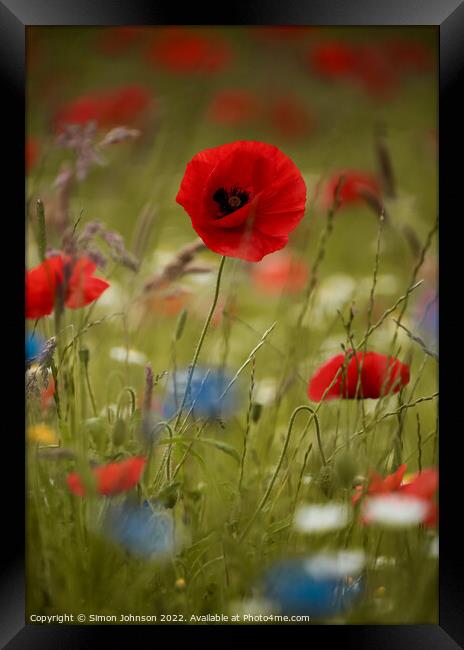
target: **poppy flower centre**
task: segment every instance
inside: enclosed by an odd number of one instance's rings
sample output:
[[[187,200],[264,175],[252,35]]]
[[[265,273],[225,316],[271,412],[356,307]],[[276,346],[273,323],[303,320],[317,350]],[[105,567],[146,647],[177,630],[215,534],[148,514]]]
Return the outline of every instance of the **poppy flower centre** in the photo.
[[[234,186],[229,192],[224,188],[220,188],[216,190],[212,197],[215,202],[218,203],[220,209],[220,213],[217,218],[221,218],[230,214],[245,205],[249,200],[249,193]]]

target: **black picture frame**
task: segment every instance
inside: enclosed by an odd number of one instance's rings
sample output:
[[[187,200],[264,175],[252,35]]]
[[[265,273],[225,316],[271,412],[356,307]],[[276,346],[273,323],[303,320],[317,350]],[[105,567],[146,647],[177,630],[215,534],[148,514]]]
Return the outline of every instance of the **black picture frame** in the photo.
[[[22,419],[24,400],[22,367],[24,320],[24,264],[20,251],[24,250],[24,223],[19,216],[24,208],[25,28],[31,25],[140,25],[144,24],[287,25],[433,25],[439,28],[440,52],[439,158],[440,204],[443,225],[440,229],[440,262],[441,321],[440,340],[442,398],[440,416],[444,442],[440,446],[440,612],[438,625],[370,626],[310,626],[305,628],[306,643],[324,642],[372,650],[415,648],[439,650],[464,647],[464,606],[463,555],[460,541],[462,456],[457,450],[457,442],[462,435],[458,410],[462,381],[453,377],[452,366],[461,367],[460,271],[461,241],[457,234],[458,223],[462,216],[462,149],[459,145],[464,114],[460,93],[464,67],[464,0],[322,0],[291,2],[252,0],[219,10],[193,3],[186,9],[158,0],[78,0],[0,0],[0,66],[2,81],[2,135],[4,170],[0,217],[3,223],[3,254],[10,253],[13,264],[4,265],[3,286],[5,337],[3,351],[13,358],[3,363],[6,386],[3,393],[5,416],[2,467],[11,473],[2,498],[3,539],[4,545],[0,592],[0,645],[11,650],[30,648],[89,648],[106,641],[108,634],[116,632],[118,640],[140,644],[144,635],[159,640],[159,626],[112,627],[106,626],[26,625],[24,611],[25,594],[24,575],[24,447]],[[207,631],[213,635],[222,633],[218,626]],[[241,632],[243,625],[231,629],[233,635]],[[169,626],[169,635],[181,629]],[[452,158],[453,151],[458,155],[455,163]]]

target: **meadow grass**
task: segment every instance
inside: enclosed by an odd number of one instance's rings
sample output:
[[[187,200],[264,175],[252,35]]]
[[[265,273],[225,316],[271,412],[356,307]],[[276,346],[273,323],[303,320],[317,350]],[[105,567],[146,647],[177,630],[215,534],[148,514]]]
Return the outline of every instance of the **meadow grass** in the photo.
[[[85,180],[73,186],[66,205],[70,224],[78,232],[95,219],[123,236],[127,249],[141,262],[135,271],[113,261],[100,273],[112,286],[94,305],[28,323],[47,339],[57,337],[51,368],[56,384],[55,397],[45,411],[33,394],[28,395],[27,426],[45,422],[57,433],[56,445],[27,441],[27,614],[180,615],[186,623],[192,614],[233,613],[258,595],[262,572],[278,560],[301,557],[317,551],[363,549],[367,557],[364,592],[354,608],[326,620],[338,623],[437,623],[437,559],[429,550],[436,533],[419,526],[394,530],[360,524],[357,516],[344,529],[307,536],[291,525],[297,506],[307,503],[351,502],[354,483],[374,470],[385,476],[406,462],[409,474],[438,464],[437,380],[438,356],[424,339],[415,316],[419,300],[434,283],[423,269],[436,256],[437,168],[434,154],[427,149],[427,132],[436,127],[436,77],[432,74],[411,78],[392,101],[379,103],[348,84],[327,83],[307,75],[292,45],[265,46],[241,29],[221,28],[238,61],[228,76],[180,79],[144,65],[134,52],[114,60],[95,53],[96,29],[34,29],[41,56],[28,62],[28,130],[42,139],[42,156],[27,181],[27,267],[33,267],[45,256],[45,246],[61,249],[61,236],[49,222],[58,190],[51,187],[62,162],[71,158],[70,151],[55,147],[49,121],[57,102],[90,90],[135,81],[151,87],[160,99],[160,112],[136,140],[105,150],[106,166],[93,166]],[[163,295],[153,307],[143,287],[197,237],[185,212],[174,200],[186,164],[198,150],[242,138],[273,142],[295,161],[308,186],[307,212],[286,248],[310,266],[306,287],[298,294],[263,295],[250,278],[252,264],[200,249],[192,258],[209,272],[179,276],[170,287],[190,292],[188,302],[172,314],[163,309]],[[321,362],[345,349],[374,350],[400,358],[411,366],[411,380],[399,393],[375,400],[341,400],[313,403],[307,397],[307,382]],[[265,125],[222,128],[205,120],[205,106],[217,88],[239,85],[258,91],[271,83],[282,93],[295,92],[318,116],[313,134],[294,139],[273,132]],[[387,127],[386,142],[395,177],[396,196],[385,199],[386,220],[364,205],[327,213],[313,200],[317,187],[333,170],[349,167],[375,171],[378,163],[374,137],[379,123]],[[159,504],[172,515],[177,547],[163,560],[138,558],[100,533],[109,505],[127,500]],[[237,405],[229,417],[204,418],[180,408],[175,416],[167,419],[160,410],[173,375],[187,368],[187,387],[196,367],[224,368],[231,380],[220,397],[237,390]],[[149,458],[141,482],[130,495],[77,497],[69,492],[65,477],[74,470],[91,482],[90,465],[142,454]],[[343,30],[343,37],[357,41],[389,35],[386,30]],[[434,37],[426,30],[409,30],[408,35],[431,45]],[[418,244],[415,251],[402,229],[411,228]],[[152,406],[147,417],[143,395],[149,389]],[[154,375],[147,390],[145,365],[150,363]],[[145,361],[132,363],[130,349],[142,353]],[[271,399],[261,398],[266,383],[274,391]],[[117,346],[125,352],[119,361],[110,352]],[[180,397],[181,407],[188,403],[188,388]]]

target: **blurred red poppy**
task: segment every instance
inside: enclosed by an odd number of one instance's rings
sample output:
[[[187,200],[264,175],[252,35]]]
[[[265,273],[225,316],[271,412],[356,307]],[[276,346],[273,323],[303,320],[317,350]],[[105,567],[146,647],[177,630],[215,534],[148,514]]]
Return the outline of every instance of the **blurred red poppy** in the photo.
[[[312,130],[313,124],[313,120],[309,112],[305,106],[295,98],[289,97],[282,97],[271,103],[269,110],[269,118],[272,126],[283,135],[293,137],[301,136],[306,134]]]
[[[26,172],[29,172],[36,163],[38,159],[40,150],[37,138],[29,137],[26,142],[25,151],[25,162]]]
[[[147,312],[152,314],[155,318],[159,318],[160,315],[168,317],[177,315],[185,308],[189,305],[193,293],[181,287],[176,287],[169,291],[156,291],[145,300],[145,305]]]
[[[392,64],[397,67],[402,73],[407,72],[426,72],[432,70],[434,61],[430,49],[420,42],[404,39],[393,39],[385,43],[384,47],[389,57]]]
[[[42,410],[46,410],[52,403],[54,398],[55,388],[55,382],[52,376],[48,378],[49,380],[47,388],[43,388],[40,393],[40,401]]]
[[[304,215],[306,199],[306,187],[300,172],[294,163],[275,146],[253,141],[239,141],[199,152],[188,164],[176,200],[190,216],[193,227],[209,249],[221,254],[257,262],[266,255],[282,248],[287,244],[289,234],[298,224]]]
[[[228,46],[222,41],[214,37],[196,33],[192,30],[174,28],[176,29],[164,29],[150,47],[147,56],[149,62],[165,68],[171,72],[180,73],[192,73],[199,72],[208,73],[217,72],[223,69],[229,61],[231,56]]]
[[[47,259],[36,267],[26,272],[26,318],[38,318],[52,313],[59,292],[63,292],[63,304],[70,308],[78,308],[89,304],[96,300],[110,285],[105,280],[93,276],[97,265],[85,256],[74,261],[69,256],[57,255]]]
[[[397,495],[421,499],[427,502],[427,509],[423,523],[425,526],[430,527],[436,526],[438,519],[438,508],[435,498],[436,493],[438,489],[438,471],[434,468],[428,468],[417,473],[407,481],[405,483],[405,473],[407,468],[406,464],[403,464],[393,473],[384,478],[375,472],[372,473],[367,488],[360,486],[356,487],[352,500],[354,504],[367,495],[378,495],[395,493]]]
[[[135,84],[107,91],[98,92],[80,97],[62,106],[56,113],[54,119],[55,130],[59,130],[68,124],[85,124],[90,121],[95,121],[101,127],[109,127],[134,124],[142,112],[153,102],[153,98],[149,90],[140,85]]]
[[[95,468],[92,472],[96,480],[96,489],[98,493],[105,495],[113,495],[130,490],[139,482],[146,461],[146,457],[133,457],[121,462],[113,463]],[[85,495],[85,488],[80,476],[76,472],[67,476],[67,481],[70,491],[77,496],[81,496]]]
[[[345,368],[340,373],[324,399],[328,400],[336,398],[353,399],[369,398],[376,399],[391,392],[396,393],[409,382],[410,376],[409,367],[392,357],[374,352],[358,352],[349,359]],[[339,354],[329,360],[318,369],[310,380],[308,387],[308,395],[311,401],[321,401],[325,392],[331,384],[346,358],[344,354]],[[361,376],[358,389],[358,382],[359,372]]]
[[[216,94],[208,110],[208,117],[213,121],[221,124],[236,125],[256,117],[259,113],[260,108],[258,99],[254,93],[244,90],[222,90]]]
[[[427,468],[416,474],[411,480],[400,487],[400,493],[426,500],[428,503],[428,508],[424,522],[424,526],[433,527],[438,523],[438,506],[434,499],[438,488],[438,471],[434,468]]]
[[[352,498],[352,502],[355,503],[359,501],[365,494],[384,494],[393,492],[398,490],[401,484],[407,468],[407,464],[401,464],[395,472],[384,478],[376,472],[371,472],[370,479],[367,489],[360,485],[356,486],[355,493]]]
[[[279,294],[284,290],[288,293],[297,293],[305,288],[309,273],[307,265],[303,261],[295,259],[285,253],[276,253],[263,260],[253,268],[253,281],[257,289],[266,293],[273,294]]]
[[[312,70],[320,76],[332,78],[349,77],[356,73],[358,62],[358,54],[355,47],[347,43],[336,41],[317,43],[310,50],[308,54],[308,62]]]
[[[378,200],[381,198],[381,188],[379,183],[374,175],[362,171],[348,170],[333,173],[326,184],[323,200],[324,207],[329,207],[333,204],[335,197],[337,188],[340,184],[338,195],[340,206],[357,204],[361,202],[365,202],[369,195]]]
[[[124,53],[134,45],[143,32],[143,28],[127,26],[121,27],[112,27],[104,28],[98,31],[98,49],[103,53],[109,55],[118,55]]]
[[[381,47],[374,45],[366,45],[359,48],[358,55],[358,61],[356,71],[356,76],[359,80],[364,88],[373,98],[383,100],[392,98],[399,84],[397,69]]]

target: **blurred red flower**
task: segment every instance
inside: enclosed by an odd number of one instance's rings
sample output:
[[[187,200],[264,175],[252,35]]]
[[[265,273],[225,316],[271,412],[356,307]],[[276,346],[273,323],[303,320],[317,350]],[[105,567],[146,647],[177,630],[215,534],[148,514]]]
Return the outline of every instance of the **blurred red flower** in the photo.
[[[179,73],[192,73],[199,72],[208,73],[217,72],[225,67],[229,61],[231,54],[227,45],[217,38],[196,33],[192,30],[177,29],[165,29],[152,44],[147,54],[148,61],[153,64],[161,66],[172,72]]]
[[[394,94],[398,87],[398,80],[397,67],[392,62],[383,49],[376,45],[366,45],[359,48],[356,76],[359,80],[366,91],[374,98],[382,100],[390,99]]]
[[[74,261],[68,256],[57,255],[47,259],[36,267],[26,272],[26,318],[39,318],[49,314],[53,311],[58,294],[63,292],[63,303],[70,308],[78,308],[89,304],[96,300],[110,285],[105,280],[92,276],[96,268],[96,264],[86,257],[82,257]]]
[[[341,182],[340,189],[338,195],[340,206],[357,204],[366,200],[366,195],[370,195],[379,200],[381,197],[381,188],[379,183],[374,175],[362,171],[348,170],[335,172],[330,177],[326,185],[323,199],[324,207],[330,207],[334,201],[337,188]]]
[[[353,76],[356,73],[358,64],[358,54],[355,47],[347,43],[336,41],[317,43],[310,50],[308,54],[308,62],[312,70],[317,74],[324,77],[336,78]]]
[[[438,519],[438,506],[434,499],[438,488],[438,471],[434,468],[427,468],[418,473],[408,482],[400,486],[400,493],[426,500],[428,503],[428,510],[423,524],[430,527],[436,526]]]
[[[383,478],[376,472],[371,473],[369,483],[366,489],[362,486],[355,487],[355,493],[351,499],[354,504],[367,495],[376,495],[389,494],[393,493],[407,497],[413,497],[427,501],[427,511],[423,523],[426,527],[435,527],[438,521],[438,508],[435,498],[436,493],[438,489],[438,471],[434,468],[428,468],[417,473],[407,481],[405,483],[405,473],[407,468],[407,464],[402,464],[395,472]]]
[[[419,42],[405,39],[393,39],[383,44],[393,66],[398,67],[401,73],[408,72],[426,72],[432,70],[434,61],[431,51],[423,44]]]
[[[275,146],[253,141],[239,141],[199,152],[188,164],[176,198],[191,218],[192,226],[208,248],[220,254],[258,262],[266,255],[282,248],[287,244],[289,234],[298,224],[304,215],[306,199],[306,187],[300,172],[294,163]]]
[[[55,390],[55,382],[53,376],[49,377],[48,387],[41,390],[40,395],[40,401],[42,410],[46,410],[51,404],[53,402]]]
[[[143,28],[127,26],[121,27],[109,27],[98,30],[98,49],[103,53],[109,55],[117,55],[126,52],[137,40],[143,32]]]
[[[376,399],[391,392],[397,393],[400,388],[408,383],[410,378],[409,367],[392,357],[374,352],[358,352],[349,359],[344,371],[340,373],[324,399],[328,400],[341,397],[346,399],[363,398]],[[345,354],[339,354],[330,359],[319,368],[309,381],[308,390],[308,395],[311,401],[321,401],[324,393],[328,389],[345,360]],[[361,377],[358,390],[358,377],[361,370]]]
[[[55,130],[59,130],[68,124],[85,124],[90,121],[95,121],[101,127],[111,127],[123,125],[133,125],[142,112],[148,108],[153,99],[149,90],[140,85],[134,84],[111,90],[98,92],[80,97],[62,106],[56,113],[54,119]]]
[[[254,93],[244,90],[223,90],[217,93],[209,107],[208,112],[208,117],[213,121],[222,124],[235,125],[254,118],[259,114],[260,107],[258,99]]]
[[[352,502],[356,503],[366,494],[384,494],[397,491],[402,483],[403,477],[407,469],[407,465],[402,463],[395,472],[384,478],[376,472],[371,472],[369,483],[366,490],[362,485],[356,486],[355,493],[352,498]]]
[[[272,126],[283,135],[292,137],[305,135],[312,130],[313,124],[313,120],[309,112],[305,106],[295,98],[289,97],[282,97],[271,103],[269,110],[269,118]]]
[[[98,493],[105,495],[112,495],[127,491],[133,488],[139,481],[146,462],[146,457],[133,457],[121,462],[113,463],[93,469],[92,472],[96,479],[96,489]],[[67,481],[70,491],[77,496],[81,496],[85,495],[85,488],[80,476],[76,473],[72,473],[67,477]]]
[[[25,162],[26,172],[29,172],[36,163],[38,159],[40,150],[39,143],[37,139],[32,137],[29,137],[26,142],[25,151]]]
[[[266,293],[273,294],[279,293],[283,290],[289,293],[297,293],[305,288],[309,273],[307,265],[302,261],[294,258],[283,252],[271,255],[254,266],[252,278],[257,289]]]

